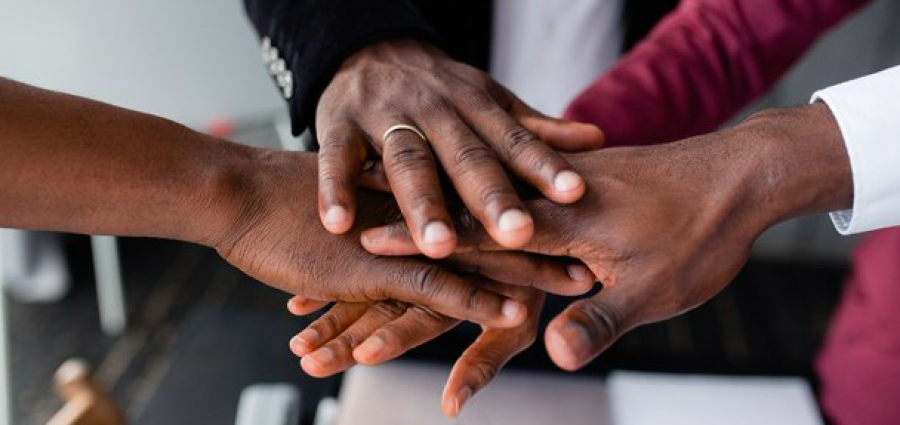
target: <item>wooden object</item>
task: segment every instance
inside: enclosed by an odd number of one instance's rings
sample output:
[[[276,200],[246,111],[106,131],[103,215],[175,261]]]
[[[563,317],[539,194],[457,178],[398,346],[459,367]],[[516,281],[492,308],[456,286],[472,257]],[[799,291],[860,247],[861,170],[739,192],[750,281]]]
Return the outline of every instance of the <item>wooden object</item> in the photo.
[[[87,363],[81,360],[68,360],[57,370],[54,380],[55,391],[66,402],[63,407],[46,425],[122,425],[126,423],[125,415],[115,402],[92,377],[92,373]]]

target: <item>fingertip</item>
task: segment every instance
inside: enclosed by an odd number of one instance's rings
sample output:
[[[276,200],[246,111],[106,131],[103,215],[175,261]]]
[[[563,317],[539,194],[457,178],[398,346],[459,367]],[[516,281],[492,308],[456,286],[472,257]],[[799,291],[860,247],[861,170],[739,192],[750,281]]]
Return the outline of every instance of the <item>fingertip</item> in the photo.
[[[434,259],[442,259],[452,255],[456,247],[457,237],[451,228],[443,222],[436,221],[427,224],[423,229],[420,248],[423,254]]]
[[[288,300],[286,306],[289,313],[295,316],[303,316],[303,309],[302,307],[306,300],[303,297],[295,296]]]
[[[511,299],[507,299],[503,301],[501,309],[502,318],[504,327],[510,328],[518,326],[524,323],[527,318],[528,313],[528,309],[526,305],[519,301]]]
[[[569,170],[563,170],[556,174],[553,181],[553,193],[547,195],[557,202],[566,204],[575,202],[581,199],[585,193],[586,187],[585,181],[580,175],[573,171]]]
[[[310,349],[296,336],[291,339],[289,343],[289,347],[292,353],[298,357],[302,357],[308,354]]]
[[[445,394],[442,398],[442,410],[445,416],[451,420],[456,419],[458,413],[457,404],[454,396],[449,396]]]
[[[566,271],[571,280],[576,283],[576,288],[585,292],[586,292],[593,288],[596,278],[595,276],[588,267],[582,264],[570,264],[566,266]]]
[[[571,122],[574,131],[582,135],[586,141],[591,142],[586,144],[586,147],[592,147],[596,149],[600,148],[604,142],[605,136],[604,132],[598,126],[589,123],[575,122]]]
[[[497,221],[495,240],[500,244],[508,248],[520,248],[529,242],[533,235],[534,231],[534,222],[531,216],[523,210],[513,208],[506,211],[501,214]]]
[[[545,335],[545,343],[549,355],[554,363],[564,370],[572,372],[576,371],[582,367],[590,359],[590,350],[591,344],[587,332],[580,326],[570,322],[566,322],[560,325],[553,323],[547,329]]]
[[[377,335],[373,335],[363,341],[364,342],[354,349],[352,354],[355,360],[362,364],[369,366],[373,366],[378,363],[378,359],[383,357],[383,350],[386,345],[384,339]]]
[[[365,250],[374,255],[391,256],[418,255],[422,253],[419,247],[410,239],[405,235],[402,237],[389,226],[369,229],[362,232],[360,238],[361,244]],[[455,248],[456,240],[455,235],[449,250],[452,252]],[[442,250],[448,248],[442,247]],[[442,254],[441,251],[436,254]]]
[[[450,386],[446,387],[442,396],[442,409],[445,415],[450,419],[454,419],[458,418],[467,401],[472,397],[473,393],[472,389],[469,386],[465,385],[463,387],[456,391]]]
[[[327,208],[321,218],[324,227],[332,234],[344,234],[352,228],[353,219],[351,213],[345,208],[341,206],[334,205],[327,207]]]
[[[303,357],[311,353],[315,348],[318,341],[318,332],[314,329],[305,329],[294,337],[291,340],[289,345],[292,352],[299,357]]]
[[[332,350],[328,347],[324,347],[305,356],[301,360],[301,366],[306,373],[314,377],[326,377],[330,375],[326,368],[335,358]]]
[[[548,328],[545,334],[545,345],[549,356],[555,365],[566,371],[573,372],[578,370],[578,364],[576,359],[571,354],[564,338],[556,332]]]

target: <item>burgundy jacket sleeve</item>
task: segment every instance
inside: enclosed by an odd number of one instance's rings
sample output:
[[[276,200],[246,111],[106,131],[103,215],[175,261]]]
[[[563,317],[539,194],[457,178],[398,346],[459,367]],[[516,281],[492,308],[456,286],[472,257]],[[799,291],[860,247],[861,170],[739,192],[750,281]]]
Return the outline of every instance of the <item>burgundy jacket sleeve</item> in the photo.
[[[713,131],[742,108],[770,89],[798,58],[827,30],[870,0],[683,0],[678,8],[657,25],[654,30],[613,68],[574,100],[566,112],[566,118],[597,124],[607,135],[607,146],[633,145],[663,143]]]

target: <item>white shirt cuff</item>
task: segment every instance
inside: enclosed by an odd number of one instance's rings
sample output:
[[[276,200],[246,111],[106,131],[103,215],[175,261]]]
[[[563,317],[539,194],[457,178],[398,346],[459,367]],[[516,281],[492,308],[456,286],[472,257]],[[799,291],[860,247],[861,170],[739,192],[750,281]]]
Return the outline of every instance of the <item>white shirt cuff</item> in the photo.
[[[816,92],[812,98],[812,102],[823,101],[829,106],[840,128],[849,156],[853,179],[854,197],[852,209],[830,213],[837,230],[842,234],[853,234],[888,227],[900,225],[900,66],[844,83]]]

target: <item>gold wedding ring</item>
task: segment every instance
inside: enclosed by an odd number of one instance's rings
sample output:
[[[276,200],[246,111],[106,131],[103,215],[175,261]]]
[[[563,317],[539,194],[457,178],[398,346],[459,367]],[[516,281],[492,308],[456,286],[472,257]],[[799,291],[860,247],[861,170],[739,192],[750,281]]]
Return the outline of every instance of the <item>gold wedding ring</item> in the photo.
[[[411,125],[403,124],[399,124],[393,126],[386,130],[383,136],[383,141],[386,142],[389,136],[393,133],[399,131],[410,131],[414,133],[421,138],[424,142],[428,143],[428,140],[424,133],[419,129]]]

